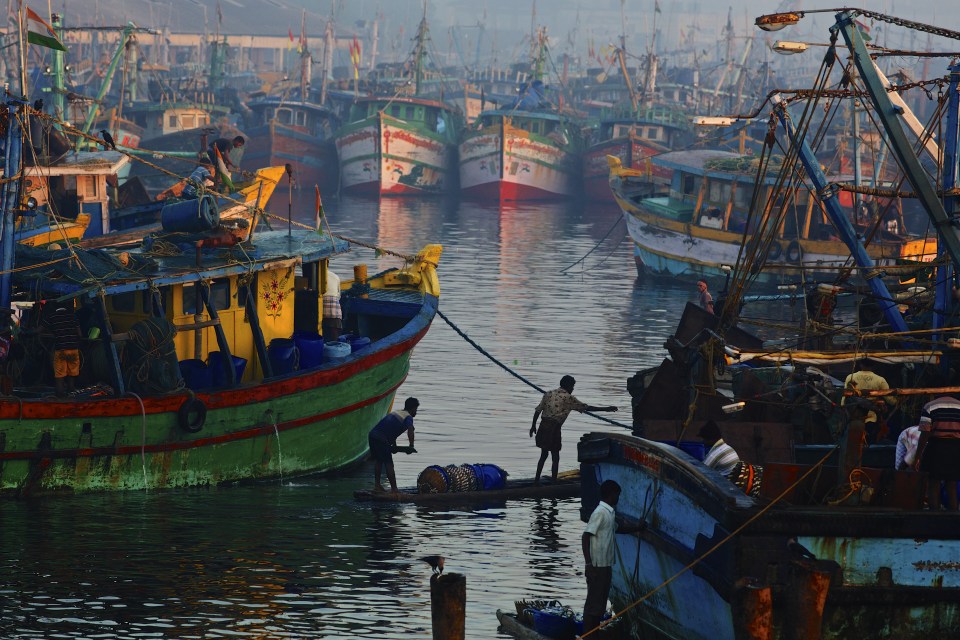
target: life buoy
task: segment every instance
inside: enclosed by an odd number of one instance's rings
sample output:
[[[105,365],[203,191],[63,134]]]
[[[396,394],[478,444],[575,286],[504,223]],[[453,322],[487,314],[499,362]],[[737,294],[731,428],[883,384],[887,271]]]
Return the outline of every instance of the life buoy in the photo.
[[[778,241],[773,241],[770,245],[768,251],[767,259],[770,261],[774,261],[778,260],[781,256],[783,252],[782,246]]]
[[[180,407],[178,411],[178,421],[181,428],[188,433],[196,433],[200,431],[204,425],[207,411],[206,406],[191,392],[189,396]]]
[[[801,244],[796,240],[792,240],[785,251],[786,260],[791,263],[798,263],[802,261],[803,255],[803,250]]]

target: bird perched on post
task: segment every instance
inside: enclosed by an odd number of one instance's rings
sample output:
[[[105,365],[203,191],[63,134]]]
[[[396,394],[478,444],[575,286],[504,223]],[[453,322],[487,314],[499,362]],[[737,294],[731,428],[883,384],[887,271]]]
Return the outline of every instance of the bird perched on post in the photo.
[[[816,555],[797,541],[796,537],[790,537],[787,542],[787,550],[796,557],[804,559],[815,560],[817,559]]]
[[[116,145],[112,136],[107,130],[103,129],[100,132],[102,136],[104,143],[105,149],[109,149],[116,150]]]
[[[444,567],[444,557],[439,555],[430,555],[421,558],[421,560],[429,564],[432,568],[434,574],[442,574]]]

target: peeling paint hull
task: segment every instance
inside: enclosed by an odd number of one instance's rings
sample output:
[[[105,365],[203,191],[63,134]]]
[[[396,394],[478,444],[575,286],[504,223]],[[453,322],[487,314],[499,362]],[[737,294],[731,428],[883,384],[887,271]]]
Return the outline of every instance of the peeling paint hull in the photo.
[[[626,608],[672,578],[670,582],[629,612],[635,624],[650,637],[694,639],[732,639],[746,637],[741,631],[755,621],[738,618],[737,597],[746,581],[769,587],[772,594],[772,620],[767,638],[813,637],[840,640],[867,638],[959,638],[960,628],[960,515],[891,508],[804,506],[779,506],[771,509],[711,553],[707,553],[759,512],[765,504],[740,492],[728,479],[671,446],[631,436],[598,433],[585,436],[579,444],[583,499],[581,517],[588,518],[599,498],[599,482],[613,478],[624,488],[616,512],[629,521],[645,520],[648,526],[640,536],[617,535],[619,566],[614,567],[611,599],[618,611]],[[802,561],[790,555],[785,542],[793,536],[816,555],[817,561]],[[817,571],[826,576],[826,582],[805,579]],[[798,624],[814,631],[796,636]]]

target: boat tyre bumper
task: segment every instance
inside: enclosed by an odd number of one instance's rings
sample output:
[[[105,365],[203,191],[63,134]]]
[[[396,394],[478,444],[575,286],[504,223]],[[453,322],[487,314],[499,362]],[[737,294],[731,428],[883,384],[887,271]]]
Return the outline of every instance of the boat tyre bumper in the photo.
[[[178,413],[178,421],[181,428],[188,433],[196,433],[200,431],[204,425],[207,411],[206,406],[191,392],[188,397],[179,408]]]

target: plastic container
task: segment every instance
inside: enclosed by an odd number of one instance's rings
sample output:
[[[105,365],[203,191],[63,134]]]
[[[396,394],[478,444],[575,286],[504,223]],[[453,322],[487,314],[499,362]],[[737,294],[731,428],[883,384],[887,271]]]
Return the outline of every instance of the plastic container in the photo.
[[[323,354],[323,361],[325,362],[338,361],[350,355],[352,351],[350,343],[342,342],[327,342],[324,347]]]
[[[697,460],[702,462],[705,458],[707,449],[703,442],[695,441],[680,441],[679,444],[675,441],[660,441],[663,443],[678,448]]]
[[[199,359],[187,359],[179,362],[180,371],[187,387],[193,390],[197,390],[209,388],[213,385],[211,373],[206,362]]]
[[[227,376],[222,363],[222,355],[220,351],[211,351],[208,355],[208,368],[211,378],[212,386],[217,387],[222,387],[228,384]],[[236,381],[238,384],[243,376],[247,362],[245,358],[231,355],[235,371]]]
[[[271,365],[272,371],[274,375],[281,375],[290,373],[295,370],[297,363],[297,349],[294,340],[289,338],[275,338],[268,344],[268,355]]]
[[[505,470],[494,464],[481,464],[473,465],[480,470],[479,477],[481,481],[481,489],[486,491],[503,489],[506,483],[507,473]]]
[[[162,227],[166,231],[192,233],[206,231],[216,228],[219,224],[220,218],[216,202],[212,196],[205,195],[201,198],[174,202],[163,206],[160,213]]]
[[[350,341],[351,352],[356,352],[367,347],[371,344],[371,339],[368,337],[356,337]]]
[[[531,609],[535,631],[541,634],[557,640],[574,640],[576,632],[576,622],[574,617],[561,615],[561,609],[549,608],[542,610]]]
[[[299,352],[300,358],[300,369],[308,369],[320,365],[323,361],[324,347],[325,343],[322,337],[318,333],[304,332],[298,332],[293,335],[294,342]]]

